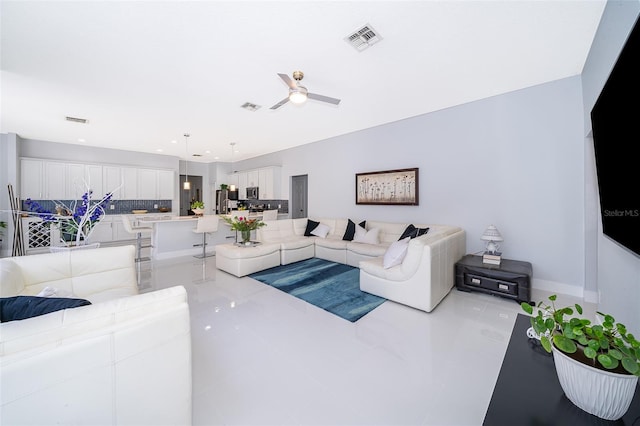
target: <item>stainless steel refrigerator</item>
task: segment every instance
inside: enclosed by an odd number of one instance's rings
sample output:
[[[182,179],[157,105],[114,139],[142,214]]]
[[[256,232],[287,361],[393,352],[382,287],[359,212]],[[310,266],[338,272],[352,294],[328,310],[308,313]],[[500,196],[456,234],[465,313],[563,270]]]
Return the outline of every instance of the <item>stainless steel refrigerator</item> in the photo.
[[[216,214],[227,214],[231,209],[237,208],[238,196],[238,191],[220,190],[216,190]]]

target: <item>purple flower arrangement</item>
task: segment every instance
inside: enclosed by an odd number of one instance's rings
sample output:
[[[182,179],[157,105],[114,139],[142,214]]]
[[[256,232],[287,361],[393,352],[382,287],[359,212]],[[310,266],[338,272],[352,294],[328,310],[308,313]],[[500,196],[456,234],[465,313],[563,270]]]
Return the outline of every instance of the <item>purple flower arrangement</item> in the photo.
[[[89,190],[82,195],[80,202],[76,199],[68,206],[63,203],[59,203],[56,207],[56,213],[46,210],[38,203],[30,199],[25,200],[25,204],[31,213],[40,218],[47,223],[53,223],[60,229],[62,241],[73,243],[80,245],[88,238],[96,224],[97,224],[105,213],[105,207],[110,201],[113,195],[113,192],[107,193],[100,201],[92,201],[92,197],[93,191]]]

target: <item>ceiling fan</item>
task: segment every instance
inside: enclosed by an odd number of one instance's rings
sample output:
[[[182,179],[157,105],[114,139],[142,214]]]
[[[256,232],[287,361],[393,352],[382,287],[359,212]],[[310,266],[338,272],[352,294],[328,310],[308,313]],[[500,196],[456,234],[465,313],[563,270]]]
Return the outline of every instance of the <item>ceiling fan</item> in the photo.
[[[289,88],[289,95],[285,98],[270,108],[270,109],[275,110],[290,101],[295,104],[303,104],[308,98],[337,105],[340,103],[340,99],[333,98],[308,92],[306,87],[301,85],[300,82],[303,79],[304,75],[302,71],[294,71],[292,75],[295,82],[286,74],[277,73]]]

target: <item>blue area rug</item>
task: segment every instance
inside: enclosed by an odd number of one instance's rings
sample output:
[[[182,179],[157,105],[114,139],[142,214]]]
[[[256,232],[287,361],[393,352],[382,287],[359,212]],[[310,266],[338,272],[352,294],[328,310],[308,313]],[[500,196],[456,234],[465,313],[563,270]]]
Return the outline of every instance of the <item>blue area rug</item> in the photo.
[[[252,278],[281,290],[349,321],[355,322],[384,302],[386,299],[361,291],[359,287],[359,269],[354,267],[317,258],[313,258],[290,264],[279,266],[249,275]]]

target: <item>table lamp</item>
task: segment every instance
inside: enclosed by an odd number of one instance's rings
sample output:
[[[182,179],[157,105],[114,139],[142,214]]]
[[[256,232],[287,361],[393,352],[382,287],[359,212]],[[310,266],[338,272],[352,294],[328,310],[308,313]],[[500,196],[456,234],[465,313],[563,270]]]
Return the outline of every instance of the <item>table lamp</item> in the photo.
[[[492,254],[496,254],[499,249],[499,245],[498,243],[503,241],[503,238],[497,228],[493,225],[489,225],[482,235],[481,240],[486,241],[486,253]]]

